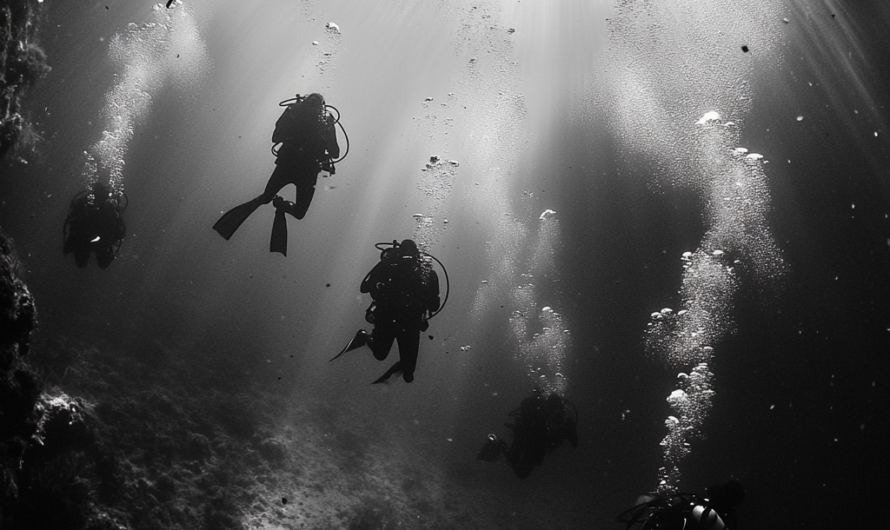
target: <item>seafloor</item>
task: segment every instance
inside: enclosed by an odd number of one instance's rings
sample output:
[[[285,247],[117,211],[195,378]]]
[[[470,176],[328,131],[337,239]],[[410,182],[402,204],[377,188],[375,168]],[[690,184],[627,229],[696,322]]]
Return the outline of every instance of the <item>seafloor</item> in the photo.
[[[515,528],[509,505],[494,509],[481,503],[471,475],[459,466],[446,470],[432,466],[426,457],[436,454],[433,447],[403,451],[395,440],[411,436],[403,423],[366,422],[380,402],[341,397],[339,403],[293,402],[292,398],[257,388],[256,381],[243,373],[189,360],[188,352],[171,351],[157,341],[140,348],[139,355],[104,344],[88,342],[40,328],[27,356],[18,358],[16,366],[33,374],[43,390],[35,410],[40,424],[23,456],[24,464],[16,476],[19,495],[5,499],[5,528],[136,529],[336,528],[361,529],[416,528]]]

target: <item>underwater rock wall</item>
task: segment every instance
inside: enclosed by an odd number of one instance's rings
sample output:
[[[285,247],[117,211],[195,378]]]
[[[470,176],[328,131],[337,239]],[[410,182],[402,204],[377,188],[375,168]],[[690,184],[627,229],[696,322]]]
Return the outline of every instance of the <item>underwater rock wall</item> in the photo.
[[[44,10],[43,2],[36,0],[8,0],[0,8],[0,160],[11,150],[29,151],[34,149],[34,145],[39,139],[23,108],[22,102],[28,90],[36,80],[44,76],[50,71],[45,52],[37,45],[37,35]]]
[[[19,262],[11,241],[0,232],[0,528],[7,530],[38,530],[46,528],[66,530],[118,528],[114,526],[97,526],[98,514],[90,508],[89,501],[93,488],[85,478],[90,454],[98,454],[95,442],[95,419],[81,401],[58,391],[45,392],[43,382],[37,373],[24,359],[30,350],[31,333],[36,324],[36,312],[34,300],[26,285],[18,276]]]
[[[12,242],[0,232],[0,370],[7,371],[12,368],[17,358],[22,357],[28,353],[30,332],[34,329],[36,314],[33,298],[25,285],[17,275],[19,261],[14,252]]]
[[[22,358],[28,351],[30,333],[34,326],[36,313],[32,296],[17,274],[18,262],[10,241],[0,232],[0,527],[7,528],[5,522],[18,497],[17,474],[25,452],[33,435],[37,432],[40,413],[36,406],[40,395],[40,384],[34,372],[22,362]]]

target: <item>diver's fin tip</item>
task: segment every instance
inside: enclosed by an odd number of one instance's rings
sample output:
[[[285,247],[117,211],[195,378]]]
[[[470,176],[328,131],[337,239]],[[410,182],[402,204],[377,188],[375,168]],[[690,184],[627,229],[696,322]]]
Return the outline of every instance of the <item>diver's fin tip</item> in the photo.
[[[219,233],[225,240],[229,240],[241,225],[258,207],[262,203],[255,199],[235,207],[223,214],[217,222],[213,225],[213,229]]]
[[[213,229],[215,231],[222,237],[227,241],[231,238],[232,234],[228,234],[228,235],[221,229],[215,225],[214,224]]]
[[[270,252],[278,252],[285,256],[287,252],[287,227],[284,209],[277,208],[275,213],[270,243]]]
[[[340,351],[336,356],[332,358],[329,362],[334,360],[340,357],[345,353],[353,350],[363,346],[367,344],[367,333],[363,329],[359,329],[343,350]]]
[[[372,385],[387,382],[389,378],[393,375],[402,371],[401,367],[401,363],[402,362],[398,361],[392,365],[389,370],[388,370],[379,378],[370,384]]]

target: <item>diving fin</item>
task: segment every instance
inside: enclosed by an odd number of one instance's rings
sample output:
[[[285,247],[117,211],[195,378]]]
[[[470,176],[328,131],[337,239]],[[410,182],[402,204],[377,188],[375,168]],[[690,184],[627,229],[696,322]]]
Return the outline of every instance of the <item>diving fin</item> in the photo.
[[[386,382],[392,375],[397,374],[402,372],[401,361],[398,361],[392,365],[393,366],[379,378],[370,384],[377,384]]]
[[[247,218],[262,204],[262,200],[254,199],[245,203],[235,207],[227,212],[213,225],[213,229],[219,233],[224,239],[229,240],[234,233]]]
[[[283,208],[276,208],[271,236],[270,247],[270,252],[278,252],[285,256],[287,252],[287,224],[285,216],[285,212]]]
[[[364,330],[360,329],[350,341],[343,350],[339,352],[336,356],[329,361],[333,361],[341,356],[345,353],[366,345],[368,336]]]

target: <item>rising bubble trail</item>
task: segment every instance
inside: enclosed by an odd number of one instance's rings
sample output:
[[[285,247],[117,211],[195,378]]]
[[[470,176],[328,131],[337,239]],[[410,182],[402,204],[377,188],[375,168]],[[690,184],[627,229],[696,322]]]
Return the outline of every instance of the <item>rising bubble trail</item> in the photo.
[[[677,387],[666,399],[673,413],[665,420],[667,434],[661,442],[664,458],[657,489],[665,495],[679,492],[680,462],[691,453],[693,441],[704,436],[703,426],[713,406],[715,379],[713,361],[725,335],[735,332],[734,313],[736,296],[743,283],[761,290],[784,273],[784,261],[765,220],[771,204],[762,156],[738,146],[741,128],[754,103],[753,92],[746,79],[753,78],[752,62],[735,60],[735,50],[720,45],[720,38],[734,38],[755,44],[765,63],[777,56],[777,37],[768,28],[777,15],[775,7],[763,1],[763,9],[752,9],[747,3],[680,0],[671,4],[619,2],[618,15],[610,21],[610,56],[623,67],[610,70],[603,92],[608,92],[610,118],[620,150],[635,163],[651,168],[650,187],[655,193],[667,188],[688,188],[699,195],[707,230],[697,249],[681,254],[683,270],[678,311],[668,308],[653,313],[645,335],[646,353],[666,365],[677,377]]]
[[[124,192],[124,171],[128,148],[138,125],[144,122],[150,110],[153,98],[162,87],[171,86],[181,90],[194,90],[208,67],[206,47],[200,36],[192,12],[177,1],[174,9],[166,9],[159,4],[152,9],[150,21],[142,24],[130,23],[125,30],[115,34],[110,41],[109,57],[117,71],[114,84],[106,93],[101,115],[104,125],[101,138],[84,152],[84,164],[81,175],[88,187],[98,180],[107,180],[113,193],[121,196]]]

